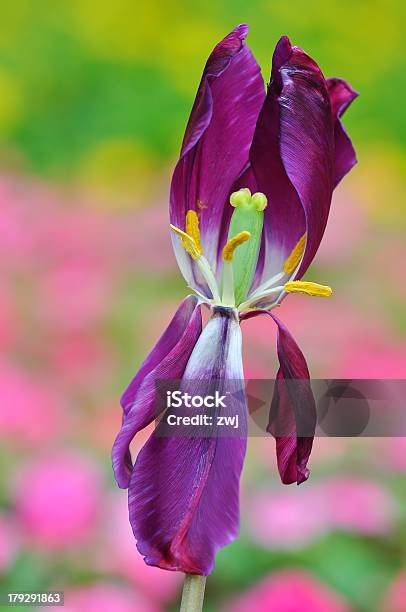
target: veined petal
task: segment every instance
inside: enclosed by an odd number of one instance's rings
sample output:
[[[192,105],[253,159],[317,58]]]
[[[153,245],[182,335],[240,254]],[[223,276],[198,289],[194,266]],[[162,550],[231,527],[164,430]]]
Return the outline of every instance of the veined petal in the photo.
[[[212,569],[216,552],[219,548],[231,542],[237,536],[239,524],[239,480],[246,448],[246,407],[243,386],[241,391],[231,395],[226,408],[221,408],[221,415],[239,415],[240,425],[237,436],[221,437],[214,436],[190,437],[177,436],[159,437],[159,430],[155,430],[139,454],[134,467],[129,489],[129,502],[130,520],[140,553],[145,556],[146,563],[170,570],[178,570],[189,573],[208,574]],[[220,381],[217,389],[228,389],[236,382],[242,385],[243,377],[241,347],[241,331],[235,312],[230,309],[218,309],[203,331],[190,359],[183,378],[181,388],[191,390],[194,395],[205,396],[212,388],[213,380]],[[185,410],[171,408],[171,414],[184,414]]]
[[[170,205],[170,223],[184,230],[186,212],[194,209],[200,216],[200,228],[202,244],[205,255],[216,274],[218,252],[223,245],[218,246],[222,229],[222,220],[225,207],[229,205],[227,199],[235,180],[248,162],[248,153],[257,119],[265,94],[260,70],[250,50],[244,43],[248,28],[245,24],[235,29],[215,47],[206,64],[186,130],[180,157],[172,177]],[[180,246],[177,238],[173,237],[173,245],[180,269],[190,286],[204,292],[204,286],[194,264]]]
[[[282,424],[285,429],[287,425],[291,435],[276,436],[276,447],[278,467],[282,482],[288,484],[295,482],[299,484],[306,480],[310,473],[307,464],[311,452],[313,441],[313,436],[300,437],[295,433],[297,422],[301,422],[301,427],[306,423],[306,429],[315,429],[316,423],[316,412],[314,400],[310,385],[301,384],[299,393],[294,389],[279,384],[276,388],[277,392],[272,403],[269,428],[272,429],[273,420],[278,420],[277,428]],[[302,352],[284,324],[278,318],[271,314],[278,328],[277,350],[280,367],[276,379],[308,381],[310,377],[306,362]]]
[[[113,447],[112,456],[113,467],[117,483],[122,488],[127,488],[133,466],[129,446],[134,436],[156,418],[156,401],[157,389],[156,384],[159,379],[175,380],[181,378],[189,358],[201,333],[202,327],[201,311],[198,298],[194,296],[189,296],[183,300],[168,327],[140,368],[121,398],[121,403],[123,410],[123,420],[121,429],[117,436]]]
[[[313,437],[316,425],[316,411],[314,398],[309,382],[310,376],[304,356],[294,339],[286,327],[274,314],[264,310],[245,314],[241,319],[248,319],[261,314],[266,314],[272,318],[278,327],[277,350],[280,365],[277,375],[274,397],[272,401],[268,431],[275,436],[278,468],[282,482],[287,485],[296,482],[300,484],[308,479],[309,473],[307,466],[313,443]],[[300,435],[300,432],[311,433],[312,435]]]
[[[283,87],[279,71],[284,60],[283,53],[282,39],[278,44],[274,52],[272,74],[265,101],[259,116],[250,153],[251,170],[258,190],[264,192],[268,199],[268,206],[264,213],[264,221],[263,240],[260,251],[258,264],[262,271],[262,276],[257,275],[254,284],[256,286],[282,269],[283,264],[300,237],[305,232],[305,216],[299,197],[290,180],[284,166],[280,148],[281,144],[283,124],[282,119],[282,107],[280,97]],[[285,54],[289,58],[287,50]]]
[[[328,85],[318,65],[300,47],[292,47],[288,38],[283,36],[277,44],[273,58],[272,74],[266,98],[258,120],[250,153],[250,161],[258,189],[268,196],[268,205],[264,219],[264,243],[259,262],[263,267],[262,282],[281,270],[284,262],[303,234],[307,234],[306,246],[301,263],[295,278],[301,278],[310,264],[318,248],[326,226],[334,186],[351,164],[348,143],[344,142],[343,132],[336,126],[338,118],[344,109],[339,102],[343,87],[332,96],[338,107],[332,110]]]
[[[348,107],[358,95],[345,80],[335,77],[327,78],[327,84],[330,100],[333,117],[335,121],[334,131],[335,145],[335,187],[340,181],[346,175],[357,162],[356,154],[350,138],[347,133],[340,119]]]

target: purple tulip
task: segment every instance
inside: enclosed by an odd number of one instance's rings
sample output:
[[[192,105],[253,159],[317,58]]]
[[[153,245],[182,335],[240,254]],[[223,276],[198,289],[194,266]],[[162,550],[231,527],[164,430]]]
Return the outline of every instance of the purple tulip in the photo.
[[[217,550],[235,539],[239,526],[239,482],[246,446],[246,406],[244,394],[234,393],[225,414],[240,416],[239,435],[186,435],[160,436],[155,429],[133,464],[129,447],[134,435],[155,420],[158,397],[156,381],[181,379],[181,387],[203,395],[215,379],[222,390],[243,379],[240,321],[261,314],[268,314],[278,327],[277,351],[280,364],[277,380],[310,379],[305,359],[285,325],[271,312],[290,292],[329,297],[331,288],[301,279],[314,258],[326,226],[333,189],[356,162],[355,152],[339,118],[357,95],[341,78],[325,79],[318,65],[299,47],[292,47],[287,37],[280,38],[273,56],[271,81],[265,92],[260,70],[245,40],[248,27],[241,24],[217,45],[207,61],[185,133],[181,154],[173,175],[170,200],[170,218],[174,250],[181,272],[194,293],[183,300],[170,324],[122,397],[123,421],[113,449],[113,465],[118,486],[129,489],[130,520],[140,553],[148,564],[166,569],[206,575],[211,572]],[[271,417],[286,424],[287,432],[275,436],[279,472],[284,483],[303,482],[310,475],[307,466],[313,439],[295,434],[298,411],[312,427],[316,418],[311,393],[295,398],[278,385],[272,404]],[[200,308],[203,303],[211,308],[211,318],[203,330]]]

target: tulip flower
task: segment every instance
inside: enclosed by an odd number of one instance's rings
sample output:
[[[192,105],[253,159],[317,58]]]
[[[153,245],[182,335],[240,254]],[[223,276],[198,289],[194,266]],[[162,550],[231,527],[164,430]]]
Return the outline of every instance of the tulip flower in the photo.
[[[239,526],[239,483],[246,447],[246,406],[244,394],[234,393],[223,414],[239,416],[239,435],[189,435],[159,436],[155,428],[133,465],[129,447],[134,436],[156,418],[157,380],[181,380],[181,387],[203,394],[215,379],[223,390],[237,380],[243,380],[241,321],[257,315],[267,315],[278,327],[277,350],[280,366],[276,379],[310,379],[305,358],[287,328],[272,312],[288,294],[329,297],[333,291],[327,286],[302,279],[317,251],[327,223],[333,189],[356,162],[354,149],[340,118],[357,94],[343,79],[325,77],[316,63],[300,47],[292,46],[287,36],[280,39],[273,54],[271,79],[266,91],[258,65],[245,42],[248,27],[241,24],[217,45],[207,61],[186,130],[179,159],[172,178],[170,197],[170,225],[174,251],[181,271],[193,293],[183,300],[170,324],[122,396],[123,422],[113,448],[113,465],[118,486],[129,489],[129,515],[137,546],[147,564],[191,574],[209,575],[217,550],[236,538]],[[313,438],[296,435],[295,425],[299,410],[312,425],[315,419],[313,399],[305,395],[302,401],[278,391],[272,403],[272,413],[288,425],[288,435],[275,435],[279,473],[284,483],[303,482],[309,476],[307,465]],[[201,305],[209,306],[212,316],[202,329]]]

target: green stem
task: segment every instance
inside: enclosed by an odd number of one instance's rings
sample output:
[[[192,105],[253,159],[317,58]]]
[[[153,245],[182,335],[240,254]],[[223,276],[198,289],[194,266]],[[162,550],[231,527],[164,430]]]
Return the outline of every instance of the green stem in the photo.
[[[206,580],[206,576],[191,574],[186,574],[183,587],[180,612],[201,612],[203,608],[203,603]]]

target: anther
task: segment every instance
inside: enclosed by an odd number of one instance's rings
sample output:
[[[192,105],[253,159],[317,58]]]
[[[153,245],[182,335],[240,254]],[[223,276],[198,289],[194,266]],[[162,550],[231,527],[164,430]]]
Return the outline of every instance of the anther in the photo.
[[[286,274],[289,275],[293,273],[299,264],[304,252],[306,243],[306,234],[305,232],[293,249],[291,253],[284,263],[283,269]]]
[[[304,281],[289,281],[284,285],[284,289],[289,293],[299,293],[319,297],[330,297],[333,292],[331,287],[312,282]]]
[[[180,237],[181,243],[183,247],[191,256],[196,261],[201,255],[201,251],[196,244],[194,239],[187,233],[181,230],[174,225],[170,224],[171,229]]]
[[[203,251],[200,240],[199,219],[197,213],[193,210],[188,210],[186,217],[186,232],[194,241],[197,249],[202,255]]]
[[[235,236],[228,240],[226,244],[223,249],[223,253],[222,253],[224,261],[232,261],[233,259],[234,252],[236,248],[251,238],[251,233],[247,231],[241,231]]]

